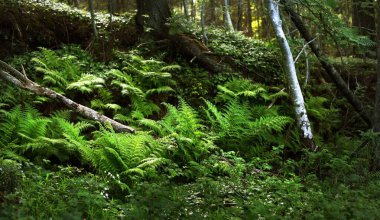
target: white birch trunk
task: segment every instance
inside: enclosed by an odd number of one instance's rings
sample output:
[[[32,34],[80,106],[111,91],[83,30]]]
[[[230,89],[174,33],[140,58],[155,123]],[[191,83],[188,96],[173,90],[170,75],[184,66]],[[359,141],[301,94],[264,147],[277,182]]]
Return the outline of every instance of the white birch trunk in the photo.
[[[229,11],[229,5],[228,0],[223,0],[223,9],[225,22],[225,26],[226,30],[231,31],[229,32],[234,32],[234,28],[233,25]]]
[[[312,150],[316,150],[311,129],[304,102],[304,100],[298,80],[294,63],[293,56],[283,30],[282,27],[282,22],[280,16],[278,5],[272,0],[268,0],[268,3],[271,21],[279,44],[285,60],[284,59],[285,68],[288,79],[290,85],[290,89],[291,97],[293,103],[297,121],[301,131],[301,136],[306,146]]]

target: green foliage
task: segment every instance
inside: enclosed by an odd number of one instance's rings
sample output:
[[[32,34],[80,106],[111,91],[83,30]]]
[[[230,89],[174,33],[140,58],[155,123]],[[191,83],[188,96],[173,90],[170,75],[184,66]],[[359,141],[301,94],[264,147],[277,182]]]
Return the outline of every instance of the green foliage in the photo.
[[[217,145],[227,149],[242,152],[249,155],[263,153],[266,147],[282,144],[278,134],[275,139],[272,138],[275,133],[280,134],[291,121],[289,117],[279,115],[278,108],[272,104],[267,107],[262,105],[268,101],[274,101],[279,98],[288,96],[283,90],[270,95],[269,89],[265,86],[259,84],[255,84],[248,80],[234,79],[222,85],[217,86],[219,91],[216,97],[216,101],[225,103],[223,109],[220,109],[215,105],[209,101],[205,101],[206,105],[205,112],[212,131],[214,135]]]
[[[182,99],[180,99],[178,108],[175,107],[169,104],[165,104],[168,112],[164,118],[157,122],[147,119],[140,119],[141,124],[153,129],[164,140],[168,140],[170,145],[168,149],[175,162],[184,163],[194,161],[198,162],[203,159],[214,146],[212,140],[208,139],[208,135],[205,132],[205,127],[202,125],[197,112]]]
[[[308,116],[310,117],[313,122],[312,126],[313,126],[314,131],[321,135],[332,136],[335,129],[339,126],[340,122],[339,115],[339,110],[332,105],[327,98],[319,96],[312,96],[307,98],[306,98],[305,102],[306,108],[308,112]]]
[[[135,134],[115,133],[111,127],[89,122],[75,114],[60,110],[60,106],[43,98],[5,86],[0,99],[0,206],[1,218],[12,219],[179,219],[378,219],[380,207],[378,200],[379,172],[373,171],[373,161],[378,155],[378,137],[369,131],[355,138],[357,126],[349,129],[342,127],[341,112],[346,111],[342,100],[332,102],[326,85],[305,88],[307,108],[319,147],[317,152],[302,150],[296,126],[291,117],[287,88],[276,85],[280,66],[277,62],[277,52],[260,41],[248,39],[241,35],[210,30],[210,47],[216,52],[232,58],[236,65],[246,65],[247,71],[266,77],[272,86],[240,78],[242,73],[220,73],[212,76],[202,69],[163,61],[164,53],[154,57],[145,57],[137,50],[115,53],[116,59],[107,64],[94,61],[89,54],[76,46],[69,46],[55,51],[44,49],[14,58],[11,63],[17,67],[23,65],[30,78],[106,115],[134,125],[138,129]],[[172,21],[172,33],[192,33],[197,35],[197,31]],[[345,36],[351,42],[364,40],[351,37]],[[176,93],[185,98],[175,98]],[[362,42],[357,45],[371,45]]]
[[[178,64],[167,65],[163,62],[155,59],[146,59],[135,54],[136,52],[125,53],[117,52],[116,55],[121,62],[116,62],[109,66],[94,61],[87,52],[76,46],[68,46],[58,50],[54,51],[43,48],[29,55],[21,56],[14,58],[12,62],[13,66],[19,66],[25,63],[32,63],[33,65],[25,66],[26,71],[31,79],[41,84],[69,97],[82,97],[82,100],[76,100],[101,112],[116,115],[117,119],[130,121],[133,114],[142,114],[145,116],[149,116],[160,111],[158,104],[163,100],[175,93],[173,87],[176,83],[172,79],[172,73],[178,72],[181,68]],[[46,98],[37,97],[33,100],[38,101],[46,102]],[[7,102],[11,100],[6,98]],[[121,99],[122,96],[126,97]]]
[[[360,35],[358,30],[354,27],[348,27],[345,23],[342,18],[335,13],[336,7],[337,6],[336,1],[328,1],[330,2],[334,2],[334,4],[328,4],[324,1],[312,0],[303,0],[299,2],[307,10],[303,10],[304,16],[310,17],[310,21],[311,20],[315,26],[317,31],[316,35],[322,35],[324,39],[324,44],[328,44],[333,45],[334,48],[339,47],[339,49],[348,49],[354,45],[358,48],[361,53],[368,53],[368,50],[376,45],[368,36],[364,36]]]
[[[125,215],[120,205],[117,201],[111,199],[109,195],[112,190],[109,185],[118,180],[105,176],[96,176],[92,174],[84,173],[83,170],[73,167],[60,167],[57,172],[47,171],[32,165],[30,168],[25,168],[25,176],[21,182],[21,186],[13,193],[6,196],[4,203],[0,205],[1,218],[8,219],[47,219],[51,218],[58,219],[69,219],[86,218],[93,219],[97,218],[106,219],[116,219],[121,216]]]
[[[144,175],[144,169],[155,168],[168,161],[166,159],[161,157],[164,149],[162,144],[147,133],[143,132],[132,135],[133,134],[118,134],[110,130],[103,129],[100,131],[95,133],[95,138],[92,142],[92,144],[95,148],[91,158],[88,158],[96,168],[100,171],[110,172],[114,174],[127,175],[135,173],[140,175]]]
[[[86,122],[79,122],[74,124],[66,119],[68,113],[62,112],[50,118],[46,118],[39,115],[37,111],[31,107],[23,109],[18,106],[8,112],[5,112],[3,121],[0,126],[2,135],[0,157],[20,160],[24,161],[23,157],[19,156],[25,156],[41,163],[50,159],[56,158],[61,162],[71,161],[75,158],[81,161],[82,165],[86,163],[94,167],[99,172],[108,172],[125,174],[125,176],[135,173],[143,175],[145,169],[153,169],[159,165],[167,161],[160,157],[163,150],[162,144],[146,133],[132,135],[118,134],[110,130],[104,128],[100,131],[93,133],[94,139],[90,142],[82,133],[93,126]]]
[[[12,160],[0,158],[0,198],[4,198],[2,197],[7,194],[12,192],[20,185],[22,176],[21,169],[21,164],[18,163]],[[2,199],[0,199],[0,204],[2,201]]]
[[[277,61],[278,51],[274,47],[270,47],[263,42],[257,39],[248,38],[239,32],[226,32],[225,30],[213,27],[209,27],[207,31],[208,33],[208,47],[214,52],[232,59],[233,63],[242,69],[247,69],[246,73],[253,74],[255,78],[266,81],[271,84],[278,79],[280,73],[281,63]],[[170,29],[170,34],[184,34],[192,35],[199,39],[202,39],[202,34],[201,29],[196,27],[194,23],[179,14],[175,14],[169,19]]]
[[[281,64],[277,61],[278,53],[276,50],[265,45],[262,41],[255,39],[248,38],[238,32],[237,33],[225,32],[221,30],[217,29],[211,29],[208,34],[209,42],[209,47],[215,52],[219,54],[231,57],[237,66],[242,66],[246,68],[250,74],[255,74],[255,78],[268,81],[269,83],[273,83],[277,79],[280,74]]]
[[[246,102],[242,104],[238,101],[230,101],[222,111],[219,111],[215,105],[208,101],[206,101],[207,107],[206,113],[212,129],[215,134],[217,143],[221,146],[231,150],[241,151],[247,154],[256,154],[262,152],[266,147],[277,142],[271,138],[275,132],[279,132],[283,131],[286,125],[291,121],[289,117],[284,116],[264,114],[265,115],[257,115],[253,116],[252,113],[255,112]]]
[[[37,110],[30,106],[26,106],[25,108],[21,108],[21,106],[17,106],[9,111],[2,111],[2,121],[0,127],[0,131],[2,138],[0,141],[0,146],[5,147],[12,144],[18,144],[38,138],[47,135],[47,125],[50,121],[42,116]]]
[[[245,79],[234,78],[230,80],[223,85],[218,85],[217,88],[219,92],[216,97],[216,102],[225,102],[235,100],[254,100],[255,102],[270,101],[274,101],[280,98],[289,96],[284,91],[279,89],[275,87],[269,87],[261,84],[255,83],[249,80]],[[274,90],[272,91],[276,93],[271,94],[270,90]]]

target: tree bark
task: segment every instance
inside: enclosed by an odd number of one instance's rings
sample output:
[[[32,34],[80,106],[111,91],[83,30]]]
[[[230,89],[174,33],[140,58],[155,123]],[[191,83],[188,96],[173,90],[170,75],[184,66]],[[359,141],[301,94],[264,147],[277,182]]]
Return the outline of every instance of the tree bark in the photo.
[[[210,12],[207,14],[211,15],[209,17],[210,21],[209,19],[208,23],[214,23],[216,22],[215,9],[216,7],[215,0],[210,0],[208,12]]]
[[[247,0],[246,2],[247,6],[246,11],[246,21],[247,35],[251,37],[253,36],[252,19],[252,15],[251,0]]]
[[[206,0],[202,0],[201,11],[201,19],[202,35],[202,39],[204,44],[207,45],[208,43],[208,39],[206,31],[205,20],[205,14],[206,4]]]
[[[232,22],[229,10],[229,1],[227,0],[223,0],[223,8],[225,23],[225,28],[227,31],[234,32],[234,28]]]
[[[238,31],[242,31],[242,27],[243,15],[243,0],[238,0],[238,8],[237,21],[236,28]]]
[[[186,18],[188,19],[189,15],[188,6],[188,0],[183,0],[184,13]]]
[[[209,71],[215,73],[219,73],[229,68],[224,64],[222,59],[216,55],[210,53],[209,49],[203,43],[198,40],[188,36],[181,34],[175,34],[173,35],[169,34],[168,28],[165,24],[167,20],[171,15],[169,7],[168,0],[157,0],[153,1],[149,0],[137,0],[138,10],[136,18],[137,25],[140,31],[144,31],[144,27],[153,29],[152,34],[160,39],[169,39],[174,48],[181,52],[181,54],[193,61],[197,62],[199,64],[204,68]]]
[[[291,4],[286,0],[281,0],[287,13],[289,13],[292,21],[306,42],[312,42],[309,45],[313,53],[314,53],[324,69],[331,78],[339,90],[346,98],[358,113],[363,120],[372,128],[372,121],[370,116],[368,112],[364,109],[363,105],[359,99],[355,96],[346,83],[332,64],[328,60],[327,56],[324,55],[322,51],[319,47],[316,41],[311,41],[315,38],[309,33],[301,18],[294,10]]]
[[[91,17],[91,21],[92,29],[95,39],[99,38],[98,37],[98,34],[96,25],[95,16],[94,9],[93,0],[88,0],[88,5],[89,9],[88,7]]]
[[[377,7],[378,11],[377,16],[377,79],[376,90],[375,107],[374,120],[374,124],[373,122],[374,127],[373,128],[374,132],[380,132],[380,1],[378,0],[377,3]]]
[[[70,99],[54,91],[47,88],[43,87],[36,83],[30,80],[23,74],[15,69],[4,62],[0,60],[0,78],[1,78],[17,87],[30,91],[38,95],[48,97],[54,100],[62,103],[70,109],[84,117],[88,118],[92,120],[98,121],[104,125],[110,124],[116,132],[127,132],[134,133],[136,130],[128,126],[122,124],[99,113],[92,109],[77,103]]]
[[[159,37],[163,37],[167,35],[168,28],[165,24],[167,20],[171,15],[171,13],[168,0],[136,0],[137,5],[137,9],[136,22],[138,30],[142,33],[144,32],[144,27],[152,28],[155,35]]]
[[[316,148],[314,142],[310,124],[305,107],[304,100],[299,83],[297,77],[295,66],[292,54],[288,43],[282,28],[282,23],[279,12],[278,5],[272,0],[268,0],[268,4],[269,8],[271,21],[279,44],[283,55],[285,60],[284,59],[285,68],[290,86],[291,99],[293,103],[297,121],[301,131],[301,138],[306,146],[311,150],[315,152]]]
[[[191,1],[191,16],[193,21],[195,22],[196,18],[196,9],[197,5],[196,7],[196,1],[192,0]]]
[[[79,0],[73,0],[74,7],[79,8]]]
[[[113,16],[114,10],[114,5],[113,0],[108,0],[108,10],[110,17],[110,25],[112,25]]]

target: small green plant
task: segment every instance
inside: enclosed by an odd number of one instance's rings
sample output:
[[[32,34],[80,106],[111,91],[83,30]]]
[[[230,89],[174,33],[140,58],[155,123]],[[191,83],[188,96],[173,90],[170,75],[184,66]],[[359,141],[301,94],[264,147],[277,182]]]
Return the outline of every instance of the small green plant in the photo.
[[[81,169],[74,167],[59,167],[59,170],[55,172],[45,170],[32,164],[28,164],[29,168],[25,168],[25,175],[19,186],[14,193],[8,194],[5,198],[4,203],[0,206],[1,218],[14,219],[47,219],[51,218],[58,219],[67,219],[86,218],[93,219],[97,218],[106,219],[115,219],[125,215],[120,202],[112,199],[110,194],[114,189],[110,186],[117,180],[107,176],[96,176],[92,174],[86,173]]]
[[[13,160],[7,159],[2,159],[0,156],[0,204],[2,201],[1,197],[2,198],[8,193],[12,193],[21,183],[22,177],[21,168],[21,164],[20,164]]]

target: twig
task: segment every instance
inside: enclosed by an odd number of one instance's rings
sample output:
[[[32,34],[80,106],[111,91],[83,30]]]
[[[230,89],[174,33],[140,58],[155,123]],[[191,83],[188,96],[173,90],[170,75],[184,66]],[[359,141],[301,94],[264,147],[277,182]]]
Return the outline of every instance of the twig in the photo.
[[[298,63],[297,62],[303,52],[307,47],[309,44],[316,40],[317,37],[313,39],[305,44],[304,45],[300,52],[297,56],[294,61],[294,63]]]

